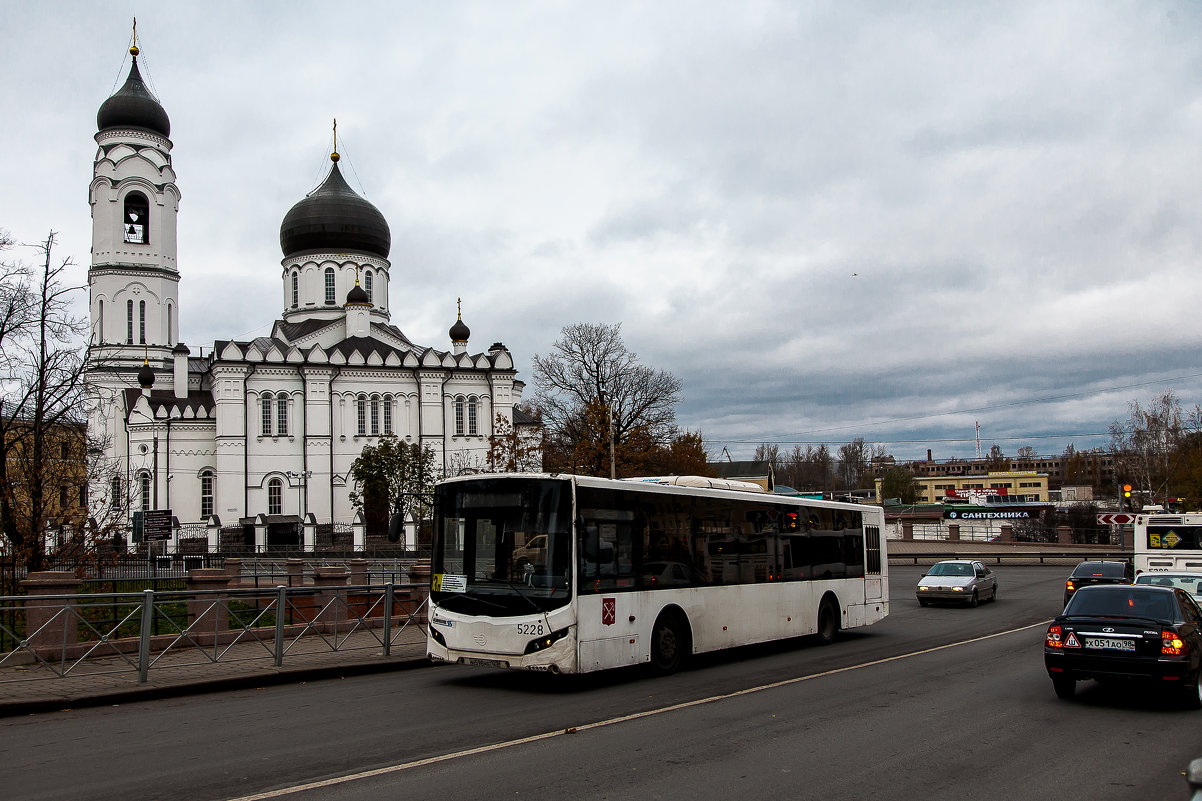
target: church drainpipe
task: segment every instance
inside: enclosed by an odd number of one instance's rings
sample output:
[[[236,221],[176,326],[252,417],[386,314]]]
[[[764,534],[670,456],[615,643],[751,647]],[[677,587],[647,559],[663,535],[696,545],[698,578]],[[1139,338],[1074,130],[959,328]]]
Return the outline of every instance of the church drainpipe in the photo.
[[[308,438],[307,427],[307,384],[302,368],[298,366],[298,373],[301,379],[302,391],[302,407],[301,411],[302,433],[302,479],[302,509],[298,510],[298,515],[301,519],[302,529],[302,547],[303,545],[303,532],[304,512],[308,505],[307,495],[308,491],[307,464],[307,442]]]
[[[334,418],[334,384],[341,372],[341,367],[335,366],[335,371],[330,381],[329,390],[329,418],[330,444],[329,459],[330,521],[332,527],[335,521],[334,512]]]
[[[249,394],[249,382],[256,369],[257,365],[252,363],[244,381],[244,506],[243,517],[249,517],[249,429],[251,414],[247,405]]]

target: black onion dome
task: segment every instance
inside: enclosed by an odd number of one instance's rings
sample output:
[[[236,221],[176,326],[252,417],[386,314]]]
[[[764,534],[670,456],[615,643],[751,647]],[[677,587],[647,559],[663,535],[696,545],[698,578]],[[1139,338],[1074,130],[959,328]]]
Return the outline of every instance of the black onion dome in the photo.
[[[355,304],[370,305],[370,300],[365,290],[358,283],[351,289],[346,298],[346,304],[349,305]]]
[[[142,80],[135,55],[126,83],[102,104],[97,114],[97,126],[99,131],[127,127],[148,130],[166,138],[170,137],[170,122],[166,112]]]
[[[143,389],[150,389],[153,385],[155,381],[154,371],[149,366],[146,362],[139,370],[137,374],[138,385]]]
[[[352,190],[342,176],[336,161],[324,182],[315,190],[293,206],[286,215],[280,228],[280,244],[285,257],[308,252],[357,252],[387,258],[390,250],[391,238],[389,226],[377,208]]]
[[[450,328],[449,333],[450,339],[454,342],[466,342],[470,336],[470,329],[462,322],[461,316],[454,325]]]

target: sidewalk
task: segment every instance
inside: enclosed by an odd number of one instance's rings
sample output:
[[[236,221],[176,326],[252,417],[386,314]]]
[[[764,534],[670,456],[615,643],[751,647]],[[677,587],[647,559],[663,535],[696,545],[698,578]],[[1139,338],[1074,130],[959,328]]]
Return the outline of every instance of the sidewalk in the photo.
[[[221,661],[214,661],[196,648],[162,656],[152,664],[145,683],[139,683],[136,654],[132,665],[118,657],[91,659],[74,666],[62,677],[43,664],[0,668],[0,718],[90,706],[118,705],[123,703],[380,672],[427,666],[425,636],[406,635],[403,642],[393,643],[389,657],[384,656],[379,642],[348,643],[346,649],[287,654],[281,667],[276,667],[270,654],[257,644],[238,645],[222,655]]]

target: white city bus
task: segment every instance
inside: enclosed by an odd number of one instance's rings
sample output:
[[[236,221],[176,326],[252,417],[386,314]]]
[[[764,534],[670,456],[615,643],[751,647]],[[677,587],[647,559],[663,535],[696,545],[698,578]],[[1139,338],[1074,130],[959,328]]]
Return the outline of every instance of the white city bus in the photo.
[[[707,479],[612,480],[559,474],[498,474],[450,478],[437,485],[427,652],[430,660],[571,674],[649,662],[661,674],[677,670],[690,654],[812,634],[829,643],[839,630],[870,625],[888,613],[887,559],[881,507],[774,495],[745,484]]]
[[[1202,572],[1202,512],[1175,514],[1157,512],[1136,515],[1134,526],[1134,566],[1136,575],[1145,572],[1169,571]]]

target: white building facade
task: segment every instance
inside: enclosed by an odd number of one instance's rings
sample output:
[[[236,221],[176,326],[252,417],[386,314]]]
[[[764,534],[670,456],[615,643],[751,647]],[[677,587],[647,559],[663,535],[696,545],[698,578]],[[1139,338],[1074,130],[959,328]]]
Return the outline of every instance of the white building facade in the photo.
[[[510,353],[499,341],[481,353],[468,353],[469,328],[459,318],[449,331],[449,351],[415,344],[389,319],[390,230],[381,212],[346,185],[335,152],[325,182],[294,205],[280,225],[282,310],[269,335],[247,341],[221,340],[195,354],[179,339],[181,316],[175,223],[181,197],[171,162],[170,124],[166,112],[140,79],[135,46],[128,80],[100,109],[90,201],[93,221],[92,260],[88,275],[92,332],[88,386],[95,405],[88,422],[94,436],[103,436],[106,457],[115,475],[89,490],[90,503],[125,512],[170,509],[178,521],[228,527],[240,524],[255,544],[310,545],[304,528],[354,521],[350,467],[363,449],[389,434],[430,448],[445,475],[483,467],[498,417],[511,426],[523,388]],[[527,422],[518,412],[518,430]]]

